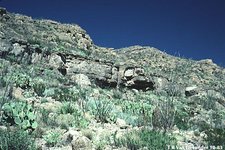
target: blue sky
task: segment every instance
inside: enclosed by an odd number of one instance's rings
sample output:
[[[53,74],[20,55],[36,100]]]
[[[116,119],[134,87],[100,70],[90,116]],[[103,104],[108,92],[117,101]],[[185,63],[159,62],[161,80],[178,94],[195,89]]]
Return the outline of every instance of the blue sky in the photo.
[[[136,45],[150,46],[155,47],[170,54],[177,55],[198,60],[201,59],[211,58],[215,62],[221,66],[225,66],[225,0],[53,0],[0,0],[0,6],[7,8],[8,11],[13,12],[20,13],[40,19],[51,19],[65,23],[76,23],[86,30],[93,40],[95,44],[101,46],[118,48]]]

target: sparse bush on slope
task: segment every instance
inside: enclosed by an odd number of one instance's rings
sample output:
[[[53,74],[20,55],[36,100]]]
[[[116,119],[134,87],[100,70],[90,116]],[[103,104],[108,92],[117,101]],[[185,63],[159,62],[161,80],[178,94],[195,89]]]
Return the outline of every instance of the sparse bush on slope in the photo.
[[[139,131],[134,131],[127,133],[121,137],[119,138],[116,137],[116,133],[115,132],[114,138],[114,142],[116,146],[124,146],[129,149],[132,150],[137,150],[141,148],[146,148],[152,150],[159,150],[168,149],[168,146],[175,147],[176,147],[176,139],[165,134],[159,133],[161,132],[146,130],[148,129],[144,129]]]
[[[0,130],[0,150],[34,150],[36,149],[35,146],[33,137],[30,135],[25,131],[18,129],[12,130],[6,129],[8,130]]]

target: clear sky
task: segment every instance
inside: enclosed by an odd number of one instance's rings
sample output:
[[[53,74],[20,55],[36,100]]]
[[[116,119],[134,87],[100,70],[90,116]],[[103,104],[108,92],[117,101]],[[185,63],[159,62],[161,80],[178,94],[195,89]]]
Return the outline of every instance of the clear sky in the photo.
[[[7,8],[8,11],[12,12],[21,13],[39,19],[50,19],[62,22],[63,23],[76,23],[86,30],[93,40],[96,45],[108,47],[120,48],[135,45],[150,46],[155,47],[170,54],[177,55],[198,60],[201,59],[211,58],[215,62],[221,66],[225,66],[225,0],[0,0],[0,6]]]

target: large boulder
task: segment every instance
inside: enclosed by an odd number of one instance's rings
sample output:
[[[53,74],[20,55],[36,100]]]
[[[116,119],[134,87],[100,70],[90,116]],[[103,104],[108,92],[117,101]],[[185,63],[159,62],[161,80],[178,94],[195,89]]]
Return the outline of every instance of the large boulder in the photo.
[[[64,63],[61,57],[62,56],[60,56],[56,54],[52,54],[50,57],[49,62],[49,66],[50,66],[57,69],[62,68],[64,65]]]
[[[85,87],[91,85],[91,83],[88,77],[89,76],[87,76],[83,74],[76,74],[71,76],[71,80],[75,82],[77,84],[82,87]]]
[[[13,46],[13,48],[11,52],[10,53],[14,54],[16,56],[20,55],[24,52],[25,48],[24,45],[20,45],[19,43],[14,43]]]

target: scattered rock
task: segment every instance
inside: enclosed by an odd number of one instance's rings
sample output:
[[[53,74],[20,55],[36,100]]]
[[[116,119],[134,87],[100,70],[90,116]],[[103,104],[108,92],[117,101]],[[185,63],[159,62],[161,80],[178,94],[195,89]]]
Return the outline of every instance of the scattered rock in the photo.
[[[24,90],[19,87],[15,88],[17,87],[13,87],[12,96],[13,98],[18,99],[23,99],[24,98],[23,93]]]
[[[56,101],[50,98],[49,99],[48,97],[47,102],[41,104],[40,103],[38,107],[45,109],[51,112],[56,112],[62,107],[62,103],[58,101]]]
[[[166,79],[157,77],[158,78],[154,78],[155,86],[156,89],[159,90],[163,89],[167,84],[168,82]]]
[[[117,125],[122,129],[126,129],[128,126],[125,121],[125,120],[118,118],[117,117],[116,124]]]
[[[90,96],[96,98],[98,98],[100,95],[100,93],[98,89],[93,89],[93,91]]]
[[[63,67],[64,66],[64,62],[63,62],[61,57],[60,56],[56,54],[52,54],[50,57],[49,64],[51,67],[58,69]]]
[[[46,145],[46,141],[44,139],[40,138],[36,138],[35,141],[35,143],[37,150],[42,150],[47,149]]]
[[[193,86],[189,87],[186,87],[185,91],[185,95],[188,97],[198,94],[199,90],[197,86]]]
[[[134,70],[132,69],[127,69],[124,74],[124,77],[129,78],[133,77],[134,75]]]
[[[83,74],[75,74],[77,75],[72,75],[71,78],[71,80],[75,82],[77,84],[82,87],[90,86],[91,84],[90,80],[89,80],[88,76],[87,76]]]
[[[6,131],[7,129],[7,127],[5,126],[0,126],[0,131]]]
[[[40,53],[34,53],[32,54],[31,63],[38,63],[42,58],[42,54]]]
[[[66,144],[71,144],[72,140],[75,139],[76,139],[81,136],[81,133],[77,132],[79,131],[74,130],[71,130],[71,129],[68,131],[64,134],[63,134],[62,138],[61,138],[63,143]]]
[[[13,45],[13,49],[10,53],[14,54],[16,56],[21,55],[24,51],[25,49],[26,48],[18,43],[14,43]]]
[[[71,145],[67,145],[67,146],[53,147],[51,147],[45,150],[73,150]]]
[[[86,137],[85,136],[81,136],[81,137],[74,138],[71,143],[72,145],[73,150],[79,150],[77,149],[82,150],[90,150],[92,146],[92,144],[90,140]]]
[[[73,115],[69,114],[60,114],[58,115],[57,115],[55,120],[58,125],[60,126],[64,126],[68,127],[73,125],[74,117]]]

